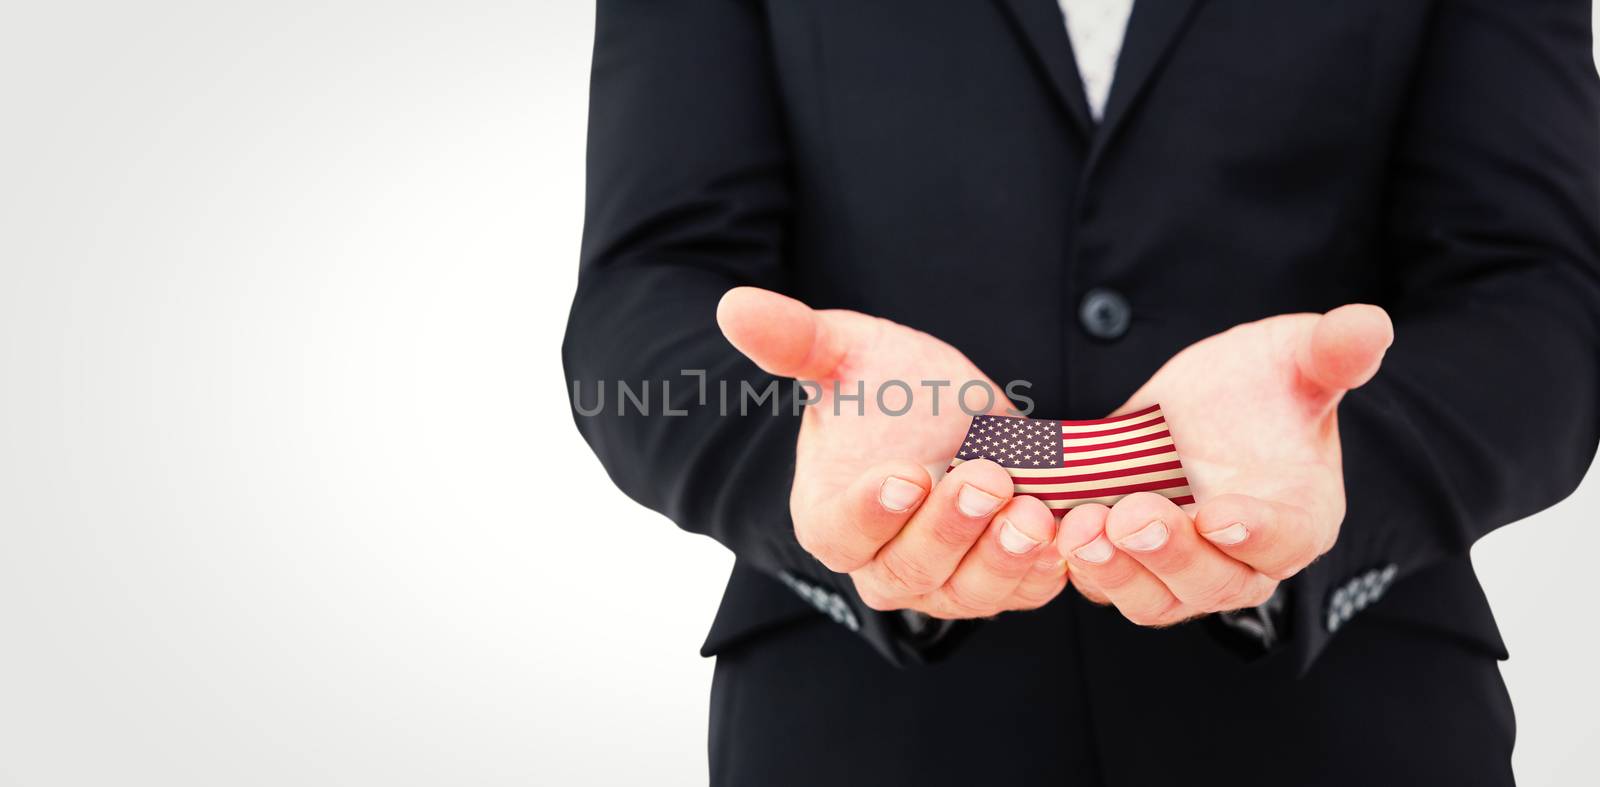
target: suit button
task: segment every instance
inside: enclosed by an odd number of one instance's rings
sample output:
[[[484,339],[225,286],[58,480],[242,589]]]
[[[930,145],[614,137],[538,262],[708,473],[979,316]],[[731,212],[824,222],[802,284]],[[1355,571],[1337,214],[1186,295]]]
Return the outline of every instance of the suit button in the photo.
[[[1108,341],[1120,338],[1127,332],[1131,321],[1131,307],[1125,297],[1116,291],[1106,288],[1094,288],[1086,293],[1081,303],[1079,315],[1082,326],[1089,335],[1095,338]]]

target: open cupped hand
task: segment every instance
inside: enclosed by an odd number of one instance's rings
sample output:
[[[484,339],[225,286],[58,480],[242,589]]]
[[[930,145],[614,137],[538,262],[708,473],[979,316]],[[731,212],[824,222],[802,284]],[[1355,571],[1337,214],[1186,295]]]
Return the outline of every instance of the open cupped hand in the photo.
[[[1085,505],[1073,509],[1061,523],[1058,544],[1069,563],[1073,583],[1090,600],[1110,604],[1140,625],[1166,625],[1205,613],[1259,605],[1271,595],[1278,582],[1295,574],[1334,545],[1346,509],[1336,408],[1343,393],[1368,381],[1377,371],[1394,334],[1388,315],[1376,306],[1350,304],[1327,313],[1281,315],[1241,325],[1192,345],[1170,359],[1118,412],[1160,403],[1199,504],[1182,508],[1153,493],[1133,494],[1111,506]]]
[[[1001,391],[959,351],[934,337],[890,321],[850,311],[812,309],[791,298],[751,287],[727,292],[718,308],[718,324],[732,344],[768,373],[814,382],[822,388],[821,399],[806,408],[799,433],[790,505],[797,541],[828,569],[849,575],[865,604],[880,610],[908,609],[947,619],[989,616],[1007,610],[1035,608],[1054,598],[1066,585],[1065,564],[1054,544],[1058,523],[1041,501],[1013,494],[1012,480],[999,465],[986,460],[963,463],[935,483],[971,421],[955,399],[955,391],[966,381],[982,381],[995,392],[993,413],[1008,406]],[[891,392],[882,409],[875,398],[879,386],[898,379],[913,388],[908,412],[895,415],[906,403],[903,392]],[[938,396],[919,386],[923,380],[952,381]],[[836,401],[835,391],[850,395],[865,390],[865,401]],[[986,398],[974,392],[970,406],[979,407]]]

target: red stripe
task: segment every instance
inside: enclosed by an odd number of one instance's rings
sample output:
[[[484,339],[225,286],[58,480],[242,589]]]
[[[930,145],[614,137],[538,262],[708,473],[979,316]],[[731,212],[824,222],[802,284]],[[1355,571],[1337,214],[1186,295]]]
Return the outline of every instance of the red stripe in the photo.
[[[1084,446],[1063,447],[1064,453],[1076,453],[1101,450],[1145,443],[1171,436],[1168,431],[1164,430],[1153,434],[1117,441]]]
[[[1063,500],[1095,498],[1119,494],[1128,494],[1144,491],[1154,491],[1188,485],[1187,478],[1179,478],[1114,487],[1106,487],[1097,489],[1067,492],[1029,493],[1029,496],[1044,500]]]
[[[1107,424],[1122,422],[1155,412],[1160,409],[1158,403],[1139,411],[1109,418],[1085,420],[1064,420],[1059,423],[1067,425],[1084,425]]]
[[[1175,452],[1175,446],[1169,445],[1135,451],[1124,454],[1116,454],[1103,457],[1068,460],[1063,461],[1062,467],[1073,467],[1097,465],[1161,454]]]
[[[1074,475],[1041,477],[1014,477],[1017,484],[1047,484],[1081,482],[1121,477],[1181,468],[1181,462],[1176,460],[1120,469]]]
[[[1194,504],[1196,501],[1192,495],[1186,495],[1177,497],[1170,498],[1171,502],[1178,505],[1183,505]]]
[[[1063,432],[1064,439],[1076,439],[1106,436],[1133,431],[1166,422],[1163,416],[1158,416],[1156,418],[1125,426],[1094,432]]]

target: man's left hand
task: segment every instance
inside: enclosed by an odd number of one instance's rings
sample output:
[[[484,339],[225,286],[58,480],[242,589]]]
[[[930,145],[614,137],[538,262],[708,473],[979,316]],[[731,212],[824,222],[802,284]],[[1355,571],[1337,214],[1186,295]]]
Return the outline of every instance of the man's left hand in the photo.
[[[1325,314],[1284,315],[1244,324],[1190,346],[1169,360],[1117,413],[1160,403],[1199,504],[1182,508],[1153,493],[1137,493],[1109,508],[1094,504],[1076,507],[1063,519],[1058,544],[1069,565],[1072,582],[1090,600],[1114,605],[1130,620],[1141,625],[1169,625],[1201,614],[1261,605],[1281,581],[1292,576],[1334,545],[1346,508],[1336,407],[1344,393],[1367,382],[1377,371],[1394,333],[1387,313],[1372,305],[1349,305]]]

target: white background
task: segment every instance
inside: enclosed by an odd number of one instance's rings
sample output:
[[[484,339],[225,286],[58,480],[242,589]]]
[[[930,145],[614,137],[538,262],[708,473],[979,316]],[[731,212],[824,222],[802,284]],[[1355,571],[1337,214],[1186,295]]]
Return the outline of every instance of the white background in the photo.
[[[703,783],[709,663],[695,655],[731,562],[722,549],[635,507],[614,491],[570,424],[557,355],[578,252],[591,4],[576,2],[11,3],[0,20],[0,785],[350,785]],[[1516,763],[1525,785],[1600,783],[1592,587],[1600,472],[1557,509],[1490,536],[1474,553],[1514,656],[1504,669],[1520,716]]]

